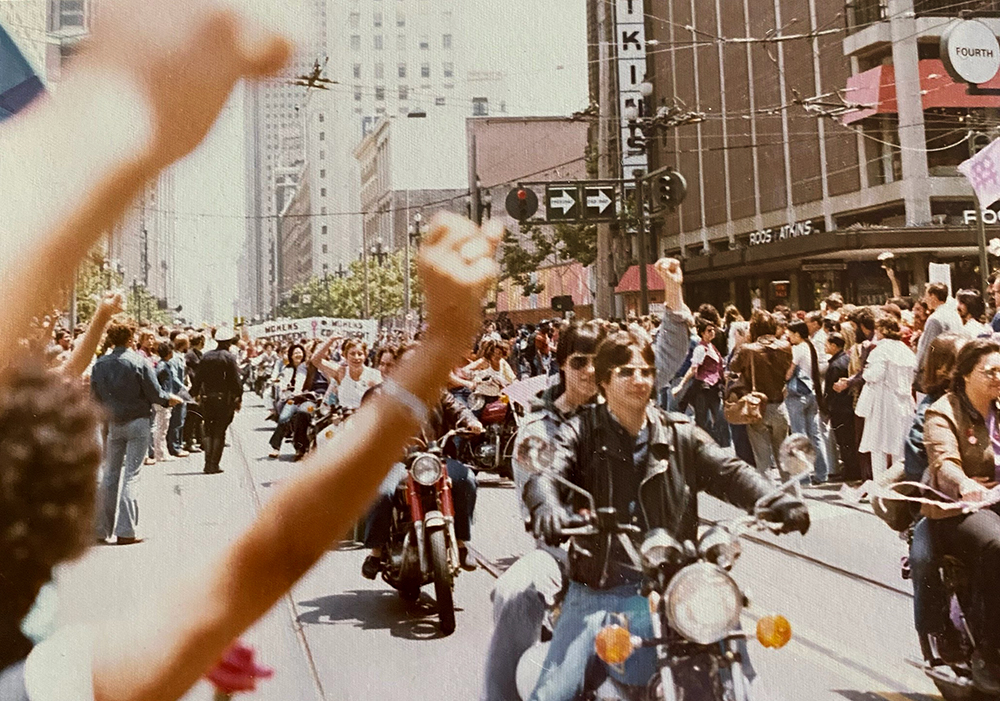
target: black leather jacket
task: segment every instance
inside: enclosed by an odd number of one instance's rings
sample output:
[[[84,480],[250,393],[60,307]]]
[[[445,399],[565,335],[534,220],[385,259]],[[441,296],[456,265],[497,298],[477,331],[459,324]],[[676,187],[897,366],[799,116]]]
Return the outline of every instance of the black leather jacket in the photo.
[[[648,443],[645,459],[637,466],[633,458],[636,441],[610,413],[605,403],[583,408],[557,435],[553,452],[553,470],[593,495],[596,507],[615,506],[620,522],[632,522],[645,532],[660,526],[680,541],[696,538],[698,525],[698,493],[703,490],[723,500],[748,510],[772,488],[769,482],[743,461],[731,456],[683,414],[668,413],[652,406],[647,409]],[[601,537],[574,541],[570,555],[572,579],[596,589],[610,588],[635,579],[619,539]],[[577,510],[588,506],[581,497],[560,486],[549,472],[533,474],[524,489],[525,504],[532,513],[542,505],[556,506],[553,500],[560,498]],[[632,538],[637,546],[643,536]]]

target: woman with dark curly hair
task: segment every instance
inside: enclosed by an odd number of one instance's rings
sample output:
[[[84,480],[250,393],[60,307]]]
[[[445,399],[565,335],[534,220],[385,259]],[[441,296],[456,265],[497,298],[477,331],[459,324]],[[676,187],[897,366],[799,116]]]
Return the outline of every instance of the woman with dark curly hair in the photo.
[[[102,458],[97,432],[99,415],[79,379],[48,371],[40,366],[29,366],[0,377],[0,560],[0,670],[26,656],[33,646],[20,628],[42,586],[49,581],[54,565],[79,557],[91,542],[96,498],[95,474]]]

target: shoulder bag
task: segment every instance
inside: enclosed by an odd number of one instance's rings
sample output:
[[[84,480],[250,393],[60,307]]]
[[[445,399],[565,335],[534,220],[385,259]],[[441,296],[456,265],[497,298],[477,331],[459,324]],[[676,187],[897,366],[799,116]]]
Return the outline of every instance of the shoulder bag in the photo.
[[[728,423],[736,425],[743,425],[756,424],[762,420],[764,408],[768,401],[767,395],[756,390],[754,353],[751,353],[751,391],[739,396],[728,393],[724,400],[724,416]]]

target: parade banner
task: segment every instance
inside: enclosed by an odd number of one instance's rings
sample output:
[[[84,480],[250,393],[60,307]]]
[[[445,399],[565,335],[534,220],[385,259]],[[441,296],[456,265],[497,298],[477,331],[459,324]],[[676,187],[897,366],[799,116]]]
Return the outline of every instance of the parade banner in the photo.
[[[248,334],[254,339],[282,337],[286,336],[305,339],[326,338],[336,335],[345,337],[360,336],[370,344],[376,341],[378,333],[377,320],[332,318],[324,317],[310,317],[312,318],[278,320],[247,327]]]

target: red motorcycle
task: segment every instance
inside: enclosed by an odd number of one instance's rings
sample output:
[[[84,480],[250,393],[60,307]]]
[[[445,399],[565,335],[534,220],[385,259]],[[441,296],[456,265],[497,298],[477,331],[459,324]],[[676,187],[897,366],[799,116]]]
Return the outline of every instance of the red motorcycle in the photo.
[[[484,427],[484,432],[463,441],[459,453],[459,459],[477,472],[492,472],[508,479],[513,479],[512,463],[514,442],[523,410],[520,406],[511,403],[506,394],[502,394],[497,400],[487,404],[482,408],[479,418]]]
[[[444,634],[450,634],[456,627],[453,597],[454,579],[461,567],[454,525],[455,514],[451,486],[442,449],[455,434],[465,435],[465,432],[451,431],[425,449],[411,451],[404,461],[406,471],[399,483],[393,498],[393,511],[389,542],[380,566],[381,577],[407,600],[416,600],[423,585],[433,583],[440,628]]]

